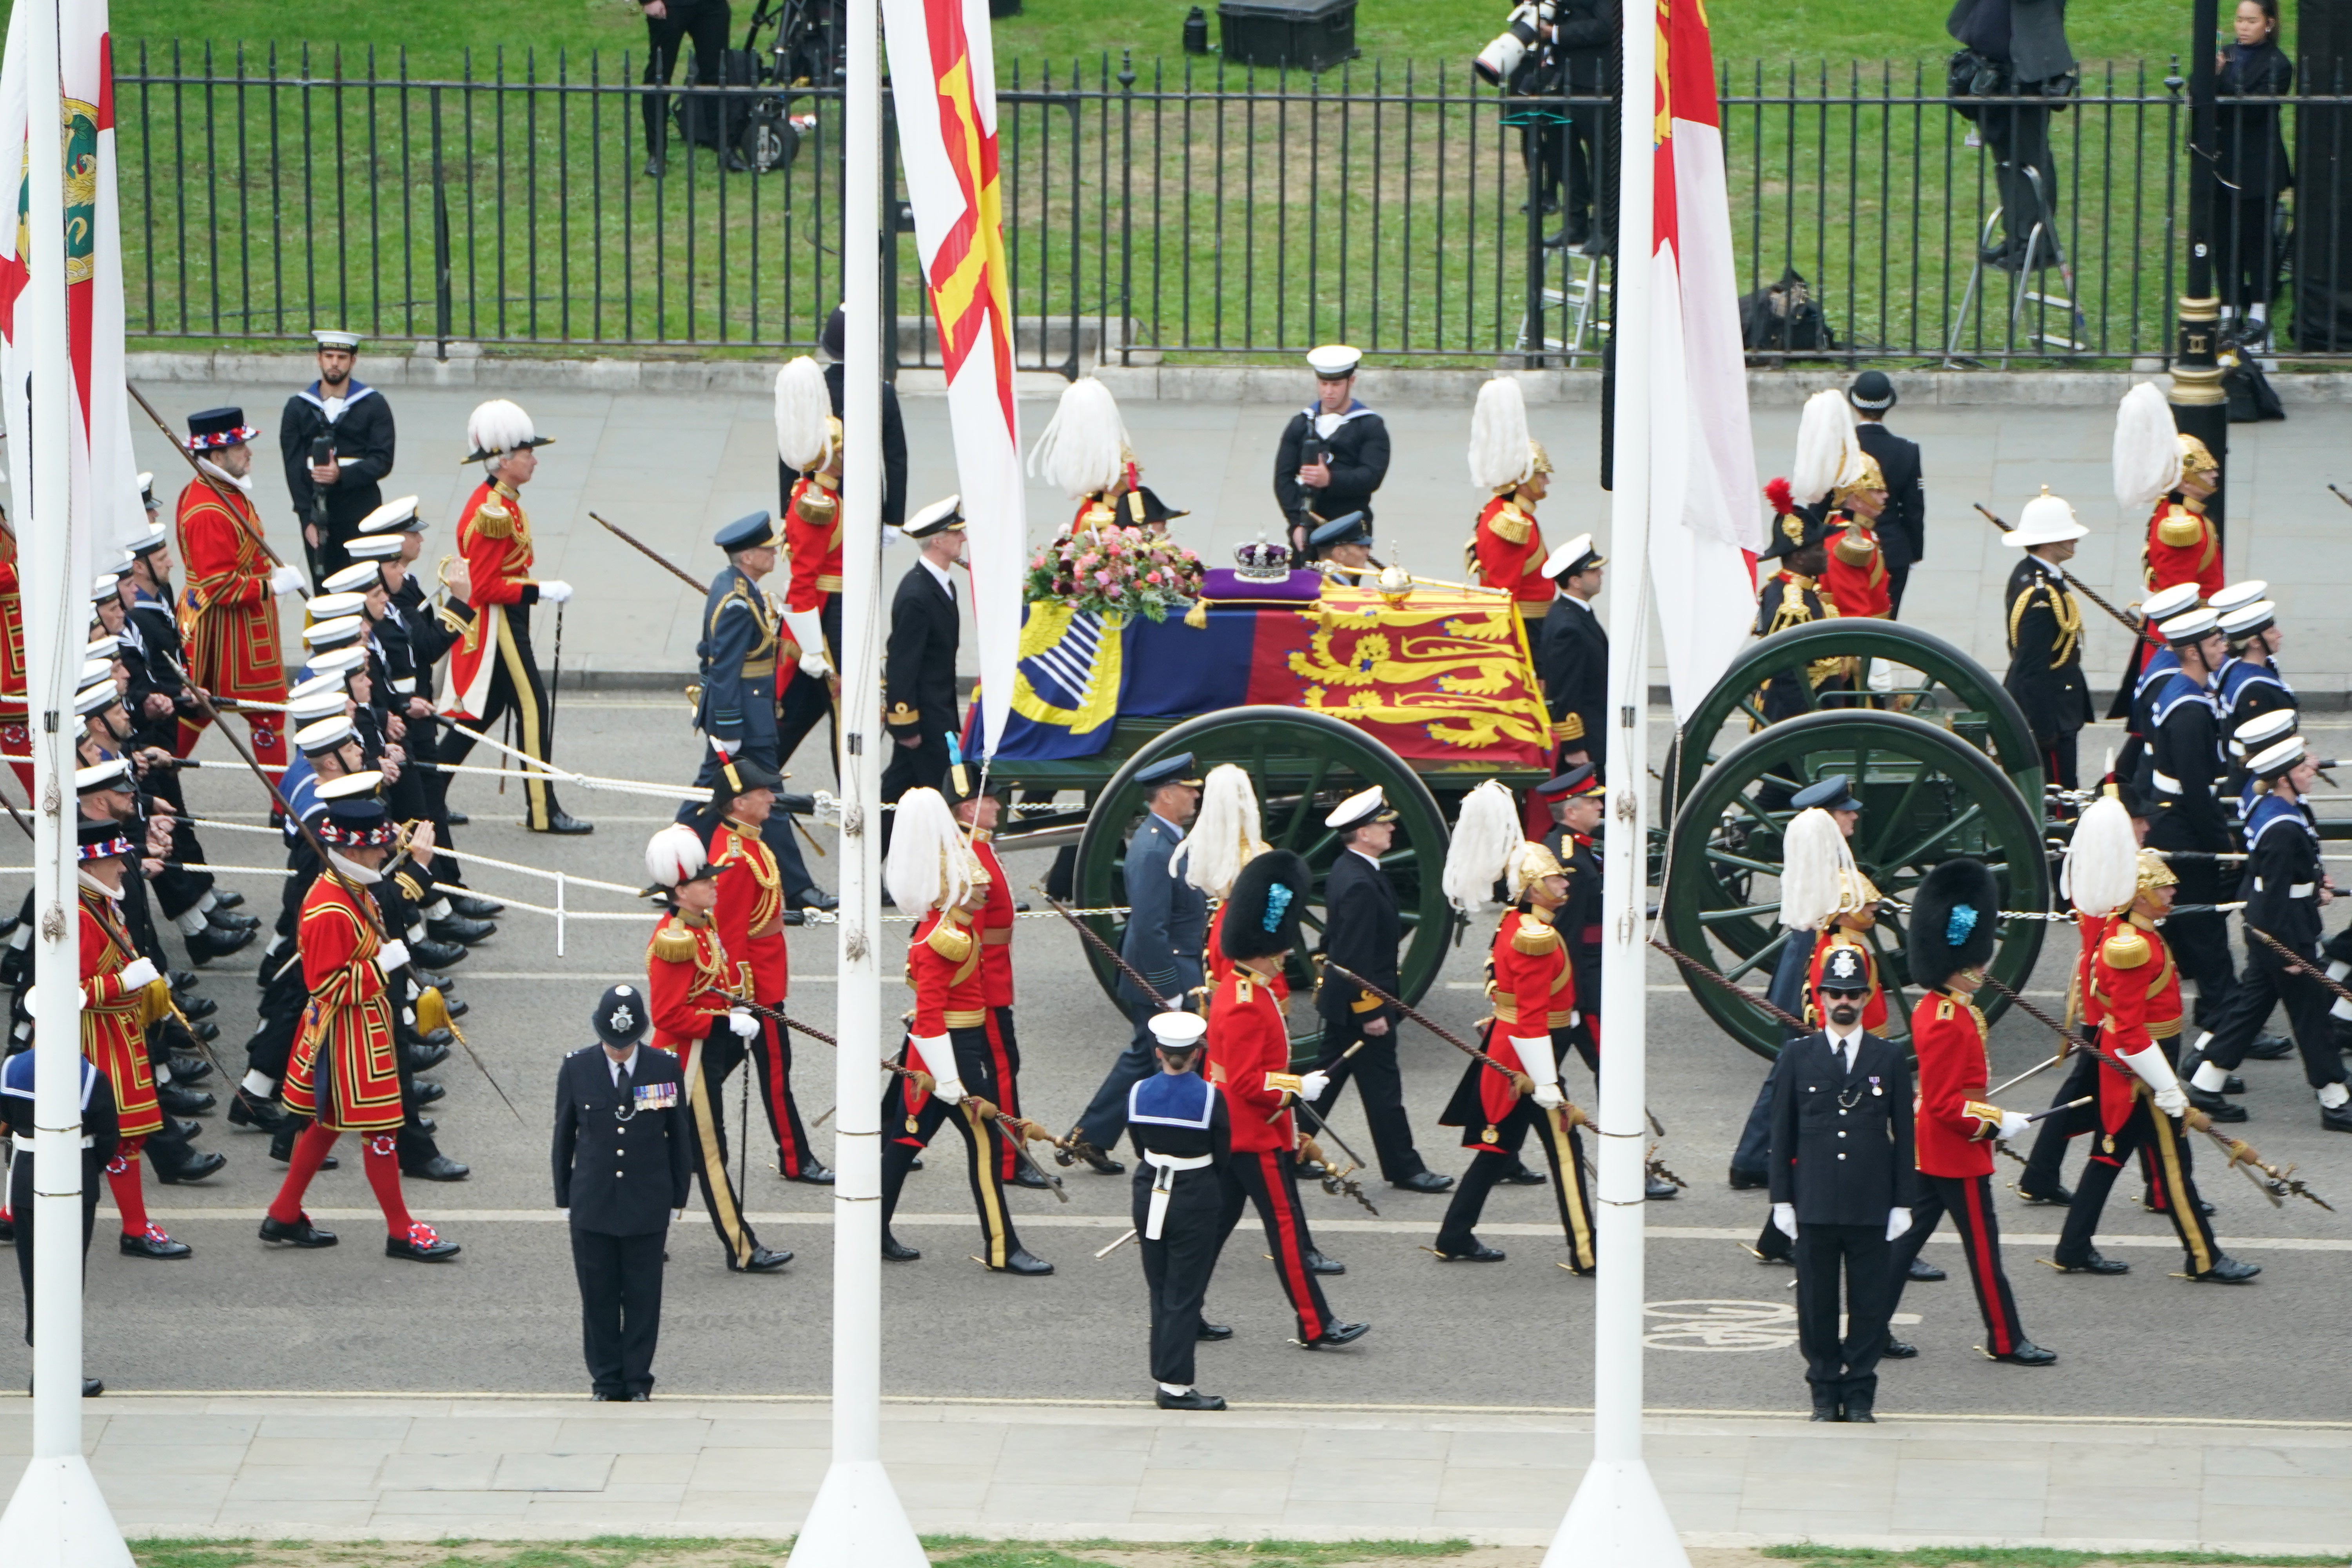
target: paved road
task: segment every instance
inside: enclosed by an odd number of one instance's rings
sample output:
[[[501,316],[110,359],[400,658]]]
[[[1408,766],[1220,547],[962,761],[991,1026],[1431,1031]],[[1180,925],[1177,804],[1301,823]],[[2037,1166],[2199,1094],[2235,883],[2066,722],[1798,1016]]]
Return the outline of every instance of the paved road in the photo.
[[[347,1237],[340,1249],[310,1254],[263,1248],[253,1229],[278,1179],[261,1141],[210,1118],[203,1143],[229,1152],[231,1167],[205,1186],[160,1189],[157,1213],[196,1253],[173,1265],[123,1259],[101,1238],[89,1264],[89,1365],[121,1390],[573,1391],[583,1384],[566,1234],[550,1206],[546,1121],[555,1062],[586,1039],[585,1011],[606,981],[640,973],[646,921],[572,925],[561,958],[548,920],[518,912],[458,969],[470,1037],[523,1110],[519,1125],[462,1059],[444,1068],[443,1144],[476,1172],[459,1186],[410,1185],[411,1202],[467,1249],[454,1265],[431,1268],[385,1260],[358,1162],[320,1178],[310,1202]],[[2352,1262],[2352,1219],[2300,1204],[2274,1211],[2237,1178],[2210,1178],[2223,1240],[2266,1272],[2236,1292],[2183,1283],[2164,1222],[2118,1200],[2104,1246],[2135,1264],[2126,1279],[2061,1277],[2040,1266],[2057,1212],[2004,1204],[2009,1260],[2029,1332],[2062,1353],[2057,1369],[2032,1373],[1980,1360],[1979,1321],[1948,1239],[1929,1249],[1957,1278],[1907,1296],[1922,1358],[1890,1369],[1881,1403],[1892,1411],[2340,1419],[2337,1332]],[[1237,1232],[1210,1298],[1237,1339],[1204,1351],[1203,1384],[1258,1401],[1550,1409],[1589,1404],[1591,1283],[1564,1273],[1547,1190],[1501,1189],[1486,1234],[1512,1255],[1498,1268],[1441,1267],[1425,1250],[1445,1200],[1376,1188],[1379,1221],[1342,1199],[1308,1195],[1318,1237],[1350,1270],[1330,1285],[1334,1310],[1376,1325],[1356,1350],[1305,1355],[1254,1237]],[[1067,1207],[1033,1192],[1012,1198],[1029,1245],[1060,1271],[1039,1281],[992,1278],[966,1260],[976,1235],[966,1192],[944,1159],[910,1183],[900,1231],[926,1258],[887,1271],[886,1388],[894,1394],[1121,1399],[1146,1392],[1140,1274],[1132,1249],[1090,1258],[1127,1225],[1128,1182],[1076,1173]],[[1760,1196],[1724,1188],[1725,1156],[1761,1071],[1653,966],[1652,1105],[1672,1132],[1662,1152],[1694,1188],[1654,1209],[1648,1297],[1654,1303],[1730,1301],[1756,1331],[1709,1346],[1674,1326],[1696,1308],[1662,1306],[1648,1384],[1654,1408],[1784,1410],[1801,1402],[1786,1270],[1756,1265],[1737,1243],[1762,1219]],[[755,1150],[746,1195],[764,1240],[799,1254],[780,1277],[729,1276],[698,1209],[674,1232],[662,1385],[681,1394],[812,1394],[828,1386],[829,1205],[819,1190],[784,1184]],[[1077,963],[1075,939],[1051,922],[1024,922],[1015,947],[1029,1109],[1058,1128],[1082,1105],[1127,1028]],[[533,838],[513,825],[520,805],[475,777],[456,792],[475,820],[466,848],[631,885],[659,805],[642,797],[572,795],[599,830],[587,840]],[[691,757],[681,703],[563,702],[559,758],[615,776],[682,776]],[[2294,1067],[2250,1064],[2252,1135],[2352,1212],[2352,1140],[2322,1132]],[[1467,1159],[1433,1122],[1459,1060],[1441,1043],[1408,1033],[1407,1092],[1433,1165],[1458,1172]],[[831,931],[793,931],[794,1009],[830,1025]],[[226,1047],[238,1047],[251,1019],[250,965],[231,959],[207,972]],[[1429,1010],[1458,1029],[1478,1016],[1476,943],[1452,956]],[[193,780],[197,809],[259,817],[255,792],[223,772]],[[2015,1071],[2048,1050],[2033,1025],[2015,1019],[1995,1031],[1996,1067]],[[212,832],[207,847],[224,863],[268,864],[269,839]],[[819,1056],[802,1078],[808,1112],[831,1105],[833,1062]],[[0,1386],[26,1374],[26,1352],[0,1344]],[[484,873],[486,889],[546,897],[514,874]],[[1016,884],[1043,877],[1044,854],[1010,857]],[[629,909],[626,900],[572,889],[572,908]],[[1352,1141],[1363,1132],[1352,1096],[1338,1123]]]

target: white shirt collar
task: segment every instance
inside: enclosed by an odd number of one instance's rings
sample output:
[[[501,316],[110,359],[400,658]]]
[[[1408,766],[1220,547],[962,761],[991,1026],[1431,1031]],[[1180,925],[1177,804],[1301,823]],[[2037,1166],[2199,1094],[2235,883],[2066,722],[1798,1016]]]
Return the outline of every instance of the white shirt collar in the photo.
[[[1185,828],[1154,811],[1150,814],[1154,819],[1161,823],[1181,840],[1185,837]]]
[[[952,602],[955,598],[953,581],[948,571],[936,564],[927,556],[918,556],[919,563],[939,584]]]
[[[253,482],[249,475],[243,477],[234,476],[207,458],[197,458],[197,468],[206,475],[232,485],[240,491],[250,495]]]
[[[1379,858],[1351,845],[1349,845],[1349,851],[1357,854],[1376,868],[1380,868],[1381,863]]]
[[[627,1070],[633,1074],[639,1054],[637,1047],[633,1043],[627,1055],[616,1060],[607,1050],[604,1053],[613,1084],[617,1088],[621,1071]]]
[[[1841,1037],[1832,1026],[1824,1026],[1824,1032],[1832,1048],[1843,1058],[1850,1071],[1858,1054],[1859,1044],[1865,1031],[1858,1024],[1850,1034]]]

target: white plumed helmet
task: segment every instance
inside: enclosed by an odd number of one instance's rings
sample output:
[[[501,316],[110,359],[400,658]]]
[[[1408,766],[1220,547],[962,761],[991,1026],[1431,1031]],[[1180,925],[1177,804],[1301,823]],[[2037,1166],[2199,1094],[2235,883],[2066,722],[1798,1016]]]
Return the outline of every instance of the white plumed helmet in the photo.
[[[646,865],[650,882],[658,889],[673,889],[699,873],[707,863],[705,848],[698,836],[688,825],[673,823],[658,830],[648,840],[646,851]]]
[[[829,395],[822,370],[812,357],[803,355],[789,362],[779,370],[774,385],[774,411],[779,458],[789,467],[803,473],[823,468],[831,460],[833,447]]]
[[[1474,914],[1492,904],[1494,886],[1503,879],[1523,840],[1518,804],[1507,786],[1489,778],[1464,798],[1442,875],[1442,887],[1453,907],[1465,915]]]
[[[2118,407],[2112,455],[2114,487],[2118,502],[2128,508],[2145,510],[2180,482],[2181,455],[2174,417],[2162,392],[2151,382],[2132,386]]]
[[[478,405],[469,416],[466,434],[474,449],[467,461],[490,459],[523,447],[548,444],[538,437],[529,415],[518,405],[508,399],[492,399]]]
[[[1529,479],[1537,466],[1521,387],[1516,379],[1499,375],[1482,384],[1474,411],[1467,457],[1471,480],[1475,487],[1491,491],[1515,487]]]
[[[1796,500],[1806,505],[1815,504],[1862,476],[1864,456],[1857,437],[1854,414],[1843,392],[1826,389],[1812,395],[1803,406],[1790,482]]]
[[[1064,390],[1055,414],[1031,451],[1026,471],[1063,489],[1074,500],[1108,489],[1121,479],[1130,443],[1112,392],[1097,379],[1090,376],[1076,380]]]
[[[2127,809],[2115,796],[2103,796],[2084,809],[2068,843],[2062,872],[2062,890],[2080,912],[2095,917],[2107,916],[2129,904],[2137,895],[2138,881],[2138,844]]]
[[[1790,822],[1784,837],[1780,923],[1794,929],[1818,931],[1835,915],[1860,907],[1859,890],[1864,883],[1844,835],[1829,811],[1815,806],[1801,812]]]
[[[900,911],[919,915],[929,909],[962,903],[972,886],[974,863],[947,802],[939,791],[926,787],[908,791],[898,805],[888,856],[884,871],[885,883]]]
[[[1171,870],[1204,893],[1221,900],[1228,896],[1241,868],[1268,847],[1263,842],[1259,805],[1248,773],[1234,763],[1221,763],[1206,774],[1195,820],[1171,858]]]

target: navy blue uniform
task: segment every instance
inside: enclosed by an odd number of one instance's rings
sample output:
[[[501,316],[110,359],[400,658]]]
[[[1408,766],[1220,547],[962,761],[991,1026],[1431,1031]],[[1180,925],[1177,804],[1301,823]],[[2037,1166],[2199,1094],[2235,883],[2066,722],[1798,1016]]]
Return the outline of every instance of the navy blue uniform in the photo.
[[[2228,809],[2220,795],[2223,768],[2218,717],[2212,693],[2204,683],[2177,669],[2163,681],[2149,708],[2147,762],[2148,796],[2159,808],[2146,839],[2149,848],[2227,853],[2235,848]],[[2206,1029],[2217,1029],[2226,1014],[2235,984],[2224,916],[2217,912],[2173,915],[2165,925],[2166,937],[2183,976],[2197,983],[2196,1021]],[[2221,863],[2210,858],[2185,858],[2173,862],[2179,903],[2211,905],[2221,901]]]
[[[2246,927],[2273,936],[2315,970],[2326,969],[2318,946],[2323,931],[2317,896],[2323,871],[2319,834],[2301,805],[2267,792],[2257,796],[2245,822],[2246,860],[2239,889]],[[2314,1089],[2346,1081],[2347,1072],[2336,1047],[2330,1016],[2331,995],[2312,975],[2290,969],[2277,952],[2250,935],[2247,940],[2248,962],[2232,1003],[2211,1035],[2199,1043],[2202,1058],[2230,1071],[2239,1067],[2273,1005],[2284,1001],[2308,1082]]]
[[[650,1370],[659,1331],[665,1245],[669,1220],[691,1197],[694,1143],[687,1121],[678,1059],[663,1050],[638,1046],[617,1084],[613,1061],[603,1047],[592,1046],[570,1053],[559,1069],[551,1156],[555,1204],[569,1210],[572,1250],[583,1302],[583,1352],[594,1391],[614,1400],[650,1391],[654,1379]]]
[[[1195,1381],[1194,1357],[1205,1293],[1225,1234],[1221,1216],[1231,1157],[1231,1116],[1223,1093],[1197,1074],[1156,1072],[1131,1089],[1127,1106],[1129,1136],[1139,1161],[1133,1177],[1133,1215],[1151,1311],[1150,1374],[1158,1383],[1190,1388]]]

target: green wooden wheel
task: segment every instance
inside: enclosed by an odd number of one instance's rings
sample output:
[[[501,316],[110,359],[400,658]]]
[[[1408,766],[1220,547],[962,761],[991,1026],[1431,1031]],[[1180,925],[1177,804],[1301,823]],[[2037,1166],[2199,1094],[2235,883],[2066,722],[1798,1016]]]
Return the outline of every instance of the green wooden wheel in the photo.
[[[1258,793],[1266,842],[1302,854],[1317,876],[1317,892],[1303,914],[1303,946],[1288,961],[1293,994],[1305,995],[1315,983],[1307,954],[1324,929],[1321,880],[1341,848],[1322,820],[1345,795],[1379,784],[1398,816],[1394,843],[1381,864],[1397,889],[1404,933],[1400,969],[1404,1001],[1418,1002],[1435,977],[1450,931],[1451,911],[1442,892],[1441,877],[1448,840],[1446,818],[1429,788],[1407,763],[1366,732],[1328,716],[1276,706],[1234,708],[1189,720],[1160,734],[1129,758],[1098,794],[1077,847],[1074,888],[1081,908],[1124,908],[1123,847],[1144,809],[1135,773],[1164,756],[1192,751],[1201,771],[1230,762],[1249,771]],[[1119,976],[1115,965],[1089,947],[1088,960],[1106,992],[1116,995]],[[1118,916],[1085,917],[1116,950],[1126,924]],[[1294,1055],[1312,1050],[1318,1035],[1300,1030],[1293,1036]],[[1312,1013],[1292,1013],[1304,1023]]]
[[[1903,900],[1934,865],[1963,854],[1985,860],[2000,882],[2004,910],[2040,910],[2050,907],[2050,870],[2041,816],[1993,760],[1948,730],[1906,715],[1861,710],[1807,714],[1767,728],[1716,763],[1688,794],[1670,829],[1664,905],[1667,941],[1757,994],[1764,992],[1789,933],[1777,924],[1781,836],[1791,816],[1788,795],[1832,773],[1851,775],[1864,806],[1852,841],[1857,863],[1885,897]],[[1904,963],[1904,916],[1884,909],[1871,935],[1889,1006],[1888,1038],[1907,1039],[1909,1006],[1917,999]],[[1759,1010],[1685,973],[1684,977],[1701,1007],[1741,1045],[1769,1058],[1780,1050],[1780,1026]],[[1990,973],[2015,988],[2023,986],[2044,938],[2043,921],[2004,921]],[[1995,1017],[2004,1004],[1991,996],[1985,1011]]]
[[[1864,672],[1876,664],[1895,665],[1895,684],[1887,691],[1814,692],[1805,687],[1811,710],[1836,712],[1895,710],[1937,723],[1990,751],[2037,815],[2042,812],[2044,786],[2043,760],[2019,705],[1993,675],[1954,644],[1901,622],[1872,618],[1841,618],[1792,627],[1754,643],[1718,682],[1685,726],[1668,763],[1669,816],[1713,763],[1765,722],[1759,689],[1769,678],[1830,658],[1855,658]]]

